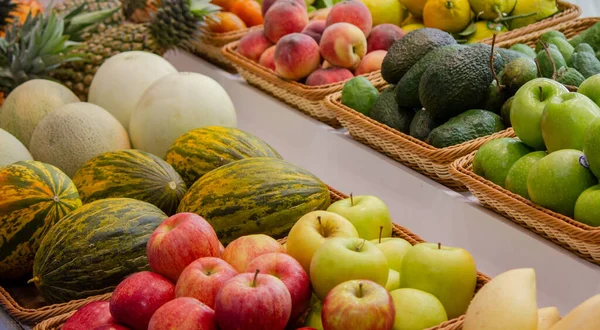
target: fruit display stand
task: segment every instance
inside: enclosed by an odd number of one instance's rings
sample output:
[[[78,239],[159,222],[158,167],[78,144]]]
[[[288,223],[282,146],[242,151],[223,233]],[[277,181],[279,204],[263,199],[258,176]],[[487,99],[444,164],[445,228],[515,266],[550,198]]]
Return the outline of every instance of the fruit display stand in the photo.
[[[256,26],[240,30],[223,33],[216,33],[204,30],[202,30],[197,41],[193,45],[195,54],[228,71],[232,72],[236,72],[235,68],[231,63],[231,61],[227,60],[221,51],[221,48],[227,44],[238,40],[246,34],[258,29],[262,29],[262,25],[260,26]]]

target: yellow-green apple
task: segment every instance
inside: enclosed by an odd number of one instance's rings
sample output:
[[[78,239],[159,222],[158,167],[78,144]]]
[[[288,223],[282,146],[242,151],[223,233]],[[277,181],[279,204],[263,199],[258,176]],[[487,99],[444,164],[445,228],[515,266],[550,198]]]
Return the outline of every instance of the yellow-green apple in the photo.
[[[547,151],[534,151],[523,156],[514,163],[509,170],[506,177],[505,184],[506,189],[525,198],[530,199],[527,186],[527,178],[530,171],[537,162],[547,155]]]
[[[113,293],[110,300],[110,312],[113,318],[119,323],[127,326],[134,330],[144,330],[148,328],[149,321],[156,310],[166,303],[174,299],[175,285],[166,278],[158,274],[147,271],[143,271],[131,275],[118,284]]]
[[[261,4],[261,9],[262,15],[264,18],[267,12],[274,3],[278,1],[279,0],[263,0]],[[306,9],[306,4],[304,0],[294,0],[300,5],[305,7]]]
[[[390,268],[399,272],[401,271],[402,261],[405,255],[409,250],[412,246],[409,242],[401,238],[393,237],[388,237],[372,240],[371,240],[383,253],[386,257]]]
[[[512,102],[510,113],[510,120],[516,134],[520,140],[532,148],[538,150],[545,150],[545,146],[541,130],[541,121],[544,108],[553,97],[568,92],[567,88],[560,83],[550,79],[544,78],[536,78],[525,83],[516,93]]]
[[[270,274],[280,279],[286,286],[290,294],[292,303],[292,309],[290,321],[294,321],[304,313],[308,307],[311,299],[312,293],[310,278],[303,268],[294,258],[287,254],[283,253],[269,253],[257,257],[248,264],[247,272],[253,272],[258,269],[263,274]]]
[[[260,57],[267,49],[273,45],[269,39],[264,34],[263,30],[257,30],[249,33],[243,36],[240,40],[237,49],[240,54],[253,61],[258,62]]]
[[[373,22],[371,13],[365,4],[357,0],[345,0],[340,2],[339,2],[333,6],[326,19],[326,25],[329,26],[336,23],[346,22],[356,26],[368,37],[371,32]]]
[[[390,268],[387,282],[385,286],[386,290],[391,292],[392,291],[400,288],[400,274],[399,272],[395,270]]]
[[[308,327],[314,328],[318,330],[324,330],[321,318],[322,310],[322,303],[321,301],[317,299],[311,306],[308,314],[305,321],[305,325]]]
[[[299,80],[308,76],[320,66],[321,60],[319,50],[319,45],[308,35],[300,33],[293,33],[282,37],[276,45],[274,56],[274,61],[277,74],[284,79],[293,80]],[[279,0],[283,2],[288,0]]]
[[[338,237],[334,238],[330,238],[319,247],[313,256],[310,267],[310,276],[313,289],[316,294],[320,299],[324,299],[327,295],[329,291],[339,284],[350,280],[359,279],[371,280],[384,287],[387,282],[389,274],[389,266],[385,255],[372,243],[364,239],[352,237]]]
[[[211,308],[196,299],[187,297],[181,297],[173,300],[160,307],[153,315],[148,326],[148,330],[163,330],[167,329],[188,330],[216,330],[215,313]]]
[[[354,76],[350,70],[343,68],[332,67],[327,69],[320,68],[310,74],[307,78],[305,84],[310,86],[314,86],[325,85],[347,80],[353,78]]]
[[[522,157],[533,151],[527,145],[515,138],[501,138],[492,140],[483,145],[477,152],[473,161],[473,169],[474,173],[483,177],[502,187],[506,185],[506,178],[511,167]]]
[[[381,24],[374,27],[368,37],[367,42],[367,54],[377,50],[383,50],[387,52],[393,43],[397,40],[403,37],[405,33],[401,28],[394,24],[386,23],[385,24]]]
[[[561,318],[559,310],[555,307],[547,307],[545,308],[538,309],[538,315],[537,330],[548,330],[552,328],[552,326],[556,324]]]
[[[600,178],[600,117],[589,124],[585,137],[584,142],[584,146],[583,151],[586,156],[589,166],[590,170],[595,174],[597,178]]]
[[[600,185],[595,185],[585,190],[578,198],[575,205],[574,214],[574,219],[578,221],[594,227],[600,227],[600,208],[597,206],[600,205]]]
[[[388,51],[381,50],[377,50],[366,54],[356,69],[355,72],[356,75],[360,75],[380,70],[383,61]]]
[[[69,330],[94,329],[96,327],[111,324],[114,320],[110,313],[108,301],[95,301],[97,302],[92,302],[85,305],[74,313],[60,329]]]
[[[314,39],[317,43],[317,44],[320,43],[321,37],[326,27],[326,24],[324,20],[313,20],[303,29],[302,33],[308,35]]]
[[[554,325],[550,330],[591,330],[600,329],[600,318],[598,312],[600,309],[600,293],[583,302],[572,310],[563,318]]]
[[[321,211],[313,211],[301,217],[294,225],[288,235],[286,246],[287,253],[296,259],[302,266],[307,273],[309,273],[311,261],[316,250],[328,239],[335,237],[358,237],[358,234],[354,226],[345,218],[333,212]]]
[[[563,149],[570,149],[583,150],[585,133],[591,121],[600,117],[600,107],[585,95],[573,92],[558,95],[552,98],[546,106],[542,115],[541,127],[543,139],[548,151],[551,152]]]
[[[274,58],[275,50],[276,46],[274,45],[264,51],[261,55],[259,59],[259,64],[270,69],[274,71],[276,70],[275,65]]]
[[[477,279],[477,271],[474,259],[469,252],[461,248],[452,247],[429,243],[421,243],[414,246],[405,254],[402,264],[400,280],[402,288],[412,288],[431,293],[438,298],[443,305],[449,319],[455,318],[464,314],[475,291]]]
[[[448,320],[447,314],[441,302],[433,295],[427,292],[415,289],[407,288],[403,288],[389,292],[392,298],[395,306],[395,318],[393,330],[419,330],[433,327]]]
[[[210,224],[202,217],[193,213],[178,213],[168,218],[159,225],[149,238],[146,249],[148,261],[153,271],[166,277],[173,282],[176,282],[183,269],[195,260],[202,257],[219,257],[220,253],[220,243],[214,230]]]
[[[284,330],[291,314],[292,304],[290,293],[284,283],[276,277],[268,274],[262,274],[258,272],[240,274],[227,282],[217,295],[215,307],[216,321],[221,330],[235,330],[239,329],[250,330],[262,330],[266,329],[279,330]]]
[[[374,196],[351,196],[351,197],[331,204],[327,210],[341,215],[352,223],[356,229],[360,237],[369,240],[377,239],[380,237],[390,237],[392,233],[392,220],[388,209],[385,203],[380,199]]]
[[[189,266],[185,268],[176,284],[175,293],[175,297],[189,297],[194,298],[205,304],[210,308],[214,308],[215,298],[218,292],[228,280],[239,274],[231,265],[221,259],[212,257],[205,257],[192,262]]]
[[[130,329],[124,326],[115,323],[111,323],[109,324],[104,325],[97,327],[91,329],[93,330],[130,330]]]
[[[600,74],[596,74],[589,77],[581,83],[578,89],[578,93],[584,94],[595,102],[600,107]]]
[[[373,281],[360,279],[362,280],[352,280],[341,283],[333,288],[327,295],[323,302],[322,319],[324,329],[331,330],[366,329],[373,330],[387,330],[391,329],[394,323],[395,308],[392,298],[386,289]]]
[[[299,33],[305,28],[309,21],[306,7],[300,4],[299,1],[289,0],[277,0],[267,11],[264,17],[264,33],[269,40],[274,43],[277,44],[280,39],[285,36],[294,33]]]
[[[496,329],[504,329],[537,330],[538,311],[536,299],[536,286],[535,271],[530,268],[525,269],[516,269],[505,272],[495,277],[480,289],[473,299],[466,313],[463,328],[465,330]]]
[[[324,59],[334,66],[352,69],[356,68],[362,59],[366,55],[367,43],[366,38],[363,32],[357,27],[349,23],[342,22],[333,24],[327,27],[323,33],[320,43],[320,52]]]
[[[273,252],[285,252],[281,244],[271,237],[263,234],[254,234],[240,237],[231,242],[225,249],[222,255],[222,259],[228,263],[239,272],[242,273],[246,271],[248,263],[260,255]]]

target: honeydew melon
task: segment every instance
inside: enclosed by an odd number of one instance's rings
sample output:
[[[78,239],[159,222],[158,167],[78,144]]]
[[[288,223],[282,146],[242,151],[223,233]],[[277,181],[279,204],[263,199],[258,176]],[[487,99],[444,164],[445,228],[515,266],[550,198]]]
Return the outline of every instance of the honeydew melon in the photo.
[[[24,145],[16,138],[5,130],[0,129],[0,167],[11,164],[18,161],[33,160],[32,156]]]

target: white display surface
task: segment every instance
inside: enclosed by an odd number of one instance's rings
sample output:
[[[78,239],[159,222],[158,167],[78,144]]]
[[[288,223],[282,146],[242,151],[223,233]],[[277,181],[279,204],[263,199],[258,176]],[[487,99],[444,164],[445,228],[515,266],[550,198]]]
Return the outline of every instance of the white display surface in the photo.
[[[344,130],[335,130],[305,115],[248,84],[237,75],[232,75],[190,54],[179,52],[166,55],[179,71],[197,72],[213,77],[227,90],[236,107],[238,115],[238,127],[259,136],[277,149],[284,158],[305,168],[321,178],[324,182],[345,193],[375,195],[381,198],[389,207],[395,222],[406,227],[426,240],[468,249],[474,257],[480,270],[491,277],[512,268],[533,267],[537,272],[538,302],[540,307],[555,306],[564,314],[589,297],[600,292],[600,267],[586,261],[500,216],[481,207],[473,196],[467,193],[459,194],[352,139]]]

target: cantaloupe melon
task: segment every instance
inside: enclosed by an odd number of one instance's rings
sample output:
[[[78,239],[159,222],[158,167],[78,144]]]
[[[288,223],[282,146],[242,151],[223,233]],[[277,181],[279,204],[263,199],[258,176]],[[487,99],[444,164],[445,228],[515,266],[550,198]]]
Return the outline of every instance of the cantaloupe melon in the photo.
[[[168,75],[155,82],[143,94],[130,118],[129,131],[134,148],[152,153],[159,157],[164,158],[168,149],[179,136],[196,128],[208,126],[214,126],[237,127],[237,119],[234,106],[226,91],[212,78],[196,73],[182,72]]]
[[[10,133],[19,140],[27,147],[29,147],[31,136],[38,123],[50,112],[62,105],[80,101],[77,97],[71,90],[60,84],[52,81],[39,79],[35,79],[26,82],[15,89],[9,94],[0,110],[0,127]]]
[[[0,129],[0,167],[11,164],[18,161],[33,160],[32,156],[24,145],[16,138],[5,130]]]
[[[121,53],[110,58],[101,65],[94,76],[90,88],[88,98],[88,102],[98,105],[113,115],[127,129],[129,124],[129,120],[132,112],[142,94],[152,83],[166,75],[177,72],[177,70],[164,58],[155,54],[141,51],[130,51]]]
[[[47,115],[39,124],[34,131],[31,141],[30,151],[35,160],[51,164],[59,168],[71,178],[86,161],[97,155],[105,152],[123,149],[129,149],[130,145],[127,133],[119,121],[104,109],[91,103],[78,102],[61,106]]]

